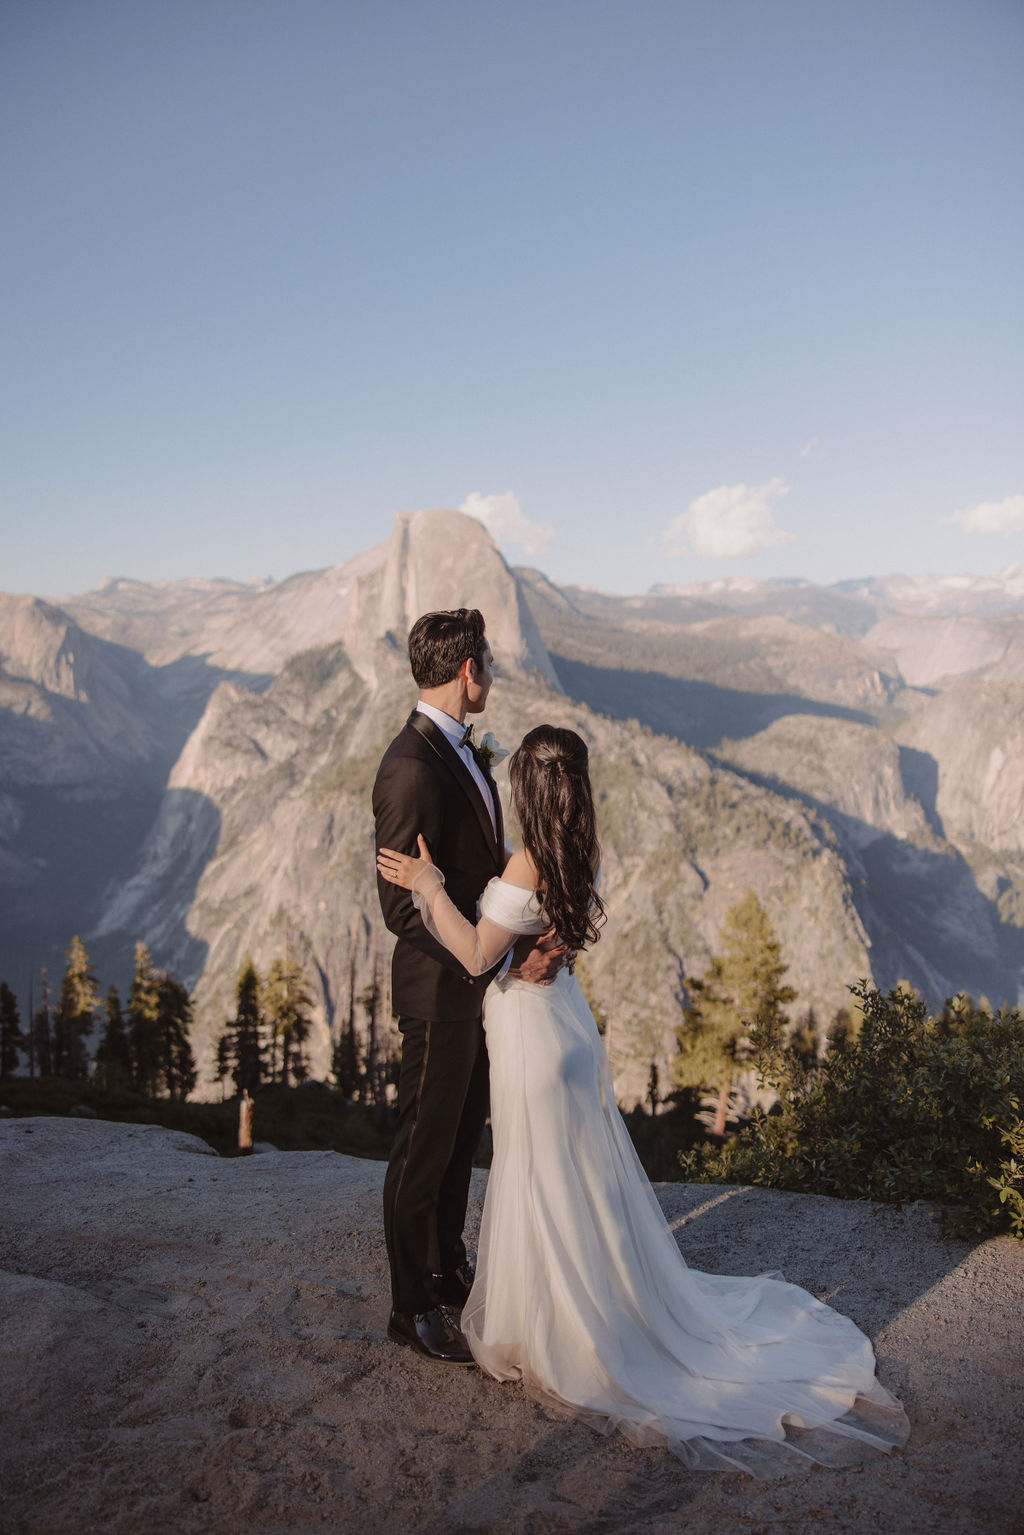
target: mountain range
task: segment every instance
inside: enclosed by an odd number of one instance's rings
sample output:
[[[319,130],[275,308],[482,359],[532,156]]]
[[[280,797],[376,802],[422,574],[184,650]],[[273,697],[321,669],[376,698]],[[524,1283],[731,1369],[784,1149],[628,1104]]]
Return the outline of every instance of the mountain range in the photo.
[[[543,719],[577,728],[591,746],[609,921],[601,942],[581,962],[582,979],[604,1024],[621,1101],[642,1098],[653,1062],[665,1081],[686,978],[707,969],[727,910],[750,887],[765,903],[800,1001],[828,1019],[860,976],[886,988],[905,977],[937,1004],[958,989],[1016,1002],[1024,972],[1024,567],[995,578],[883,578],[822,587],[807,582],[726,581],[664,588],[629,598],[550,582],[540,571],[509,568],[481,523],[453,511],[397,514],[392,538],[335,567],[274,582],[110,580],[92,593],[58,600],[0,595],[0,972],[25,1004],[43,963],[56,976],[71,933],[81,932],[102,978],[126,985],[136,939],[193,988],[202,1091],[211,1092],[213,1050],[246,952],[263,968],[284,951],[301,960],[316,1001],[311,1066],[325,1075],[336,1031],[374,979],[385,985],[390,942],[376,906],[369,793],[379,755],[415,702],[403,638],[420,611],[466,604],[483,609],[499,673],[483,722],[507,746]]]

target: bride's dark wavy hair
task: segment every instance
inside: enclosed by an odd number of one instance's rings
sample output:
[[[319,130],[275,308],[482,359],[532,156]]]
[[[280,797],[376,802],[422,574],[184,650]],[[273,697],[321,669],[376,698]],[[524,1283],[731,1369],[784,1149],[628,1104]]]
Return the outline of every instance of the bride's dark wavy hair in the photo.
[[[509,760],[509,773],[513,806],[525,847],[536,865],[543,890],[544,911],[565,944],[579,950],[597,941],[605,916],[603,902],[594,887],[600,852],[588,765],[589,755],[585,742],[574,731],[543,724],[530,731]]]

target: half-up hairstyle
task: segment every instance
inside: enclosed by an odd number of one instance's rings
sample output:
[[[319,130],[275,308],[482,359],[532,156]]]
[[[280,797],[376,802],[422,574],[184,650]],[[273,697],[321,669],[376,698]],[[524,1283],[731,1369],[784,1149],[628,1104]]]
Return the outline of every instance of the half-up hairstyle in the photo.
[[[577,950],[597,941],[606,914],[595,884],[600,852],[585,742],[574,731],[542,724],[529,732],[509,761],[512,802],[526,849],[536,865],[543,892],[543,909],[563,942]]]

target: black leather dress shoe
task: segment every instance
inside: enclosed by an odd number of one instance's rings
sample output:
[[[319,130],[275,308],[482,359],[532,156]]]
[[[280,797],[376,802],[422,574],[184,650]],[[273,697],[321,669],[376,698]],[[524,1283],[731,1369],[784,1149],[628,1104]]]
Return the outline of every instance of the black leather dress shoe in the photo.
[[[460,1310],[464,1307],[474,1281],[475,1273],[473,1266],[467,1261],[457,1269],[444,1274],[433,1274],[431,1278],[438,1300],[444,1305]]]
[[[422,1356],[440,1362],[470,1366],[474,1361],[465,1336],[448,1315],[443,1305],[411,1316],[392,1310],[387,1329],[389,1339],[412,1348]]]

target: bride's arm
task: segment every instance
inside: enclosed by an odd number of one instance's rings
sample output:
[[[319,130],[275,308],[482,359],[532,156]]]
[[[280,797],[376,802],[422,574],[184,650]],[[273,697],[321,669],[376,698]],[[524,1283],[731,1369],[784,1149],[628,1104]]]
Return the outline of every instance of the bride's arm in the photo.
[[[413,901],[429,933],[447,948],[471,975],[478,976],[490,969],[504,956],[522,934],[516,931],[507,929],[483,915],[475,926],[458,911],[444,890],[444,874],[433,864],[423,837],[418,836],[420,856],[416,859],[382,848],[377,859],[378,870],[385,880],[411,890]],[[516,883],[516,874],[524,875],[518,864],[526,855],[515,853],[506,868],[504,877]]]
[[[432,863],[418,874],[412,892],[412,898],[429,932],[451,952],[471,975],[478,976],[493,967],[515,943],[520,935],[504,928],[483,915],[475,926],[462,916],[444,890],[443,873]]]

